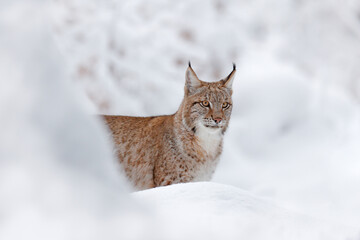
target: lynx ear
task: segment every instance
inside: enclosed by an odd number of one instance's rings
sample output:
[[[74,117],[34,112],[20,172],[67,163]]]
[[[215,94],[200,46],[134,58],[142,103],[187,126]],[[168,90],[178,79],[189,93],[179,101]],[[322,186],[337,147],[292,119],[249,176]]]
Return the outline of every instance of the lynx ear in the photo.
[[[189,60],[189,65],[186,71],[185,77],[186,81],[185,85],[188,92],[190,92],[194,89],[200,87],[202,84],[200,80],[198,78],[196,74],[192,68],[191,65],[190,61]]]
[[[224,84],[224,86],[231,89],[232,87],[232,85],[236,71],[236,66],[234,62],[233,65],[233,69],[231,73],[224,79],[223,78]]]

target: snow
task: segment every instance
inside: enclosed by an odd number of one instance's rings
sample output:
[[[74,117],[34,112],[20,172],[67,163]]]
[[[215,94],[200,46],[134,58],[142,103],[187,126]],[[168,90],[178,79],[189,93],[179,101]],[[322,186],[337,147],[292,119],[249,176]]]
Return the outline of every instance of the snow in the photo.
[[[359,2],[355,0],[341,2],[333,0],[305,1],[282,0],[226,1],[134,1],[61,0],[54,3],[39,1],[1,0],[0,13],[0,239],[289,239],[360,239],[360,170],[359,67]],[[169,114],[176,111],[183,97],[184,77],[188,59],[201,80],[212,81],[224,77],[232,70],[231,62],[237,62],[237,73],[233,86],[233,114],[224,142],[224,150],[212,182],[181,184],[133,193],[115,162],[108,131],[93,114],[98,112],[128,115],[143,115]]]
[[[99,239],[103,237],[110,239],[117,239],[132,234],[133,228],[121,228],[124,223],[132,224],[135,219],[138,226],[142,229],[141,213],[137,212],[128,195],[128,187],[120,175],[114,161],[111,146],[106,136],[106,131],[99,121],[85,112],[83,107],[66,80],[58,52],[50,36],[48,18],[42,12],[43,2],[22,3],[13,1],[0,10],[0,29],[12,29],[0,38],[0,74],[1,78],[0,97],[0,200],[0,239]],[[30,12],[33,16],[26,26],[16,28]],[[143,238],[140,231],[138,237]],[[24,44],[24,38],[28,44]]]
[[[359,151],[359,118],[357,104],[338,93],[318,93],[314,86],[300,79],[284,80],[278,78],[268,83],[260,80],[249,83],[238,93],[240,105],[238,109],[238,115],[233,118],[224,143],[224,154],[217,170],[214,181],[230,184],[253,191],[259,195],[277,199],[286,202],[296,209],[300,209],[310,214],[328,218],[355,226],[359,222],[360,210],[354,199],[359,199],[359,165],[358,161]],[[263,96],[260,100],[258,95]]]
[[[268,200],[257,197],[246,191],[227,185],[209,182],[192,183],[180,184],[137,192],[132,194],[138,201],[147,201],[152,210],[158,214],[157,220],[163,225],[162,231],[164,235],[174,236],[170,239],[239,239],[243,238],[248,239],[339,239],[350,231],[346,227],[322,222],[316,219],[297,213],[285,209]]]

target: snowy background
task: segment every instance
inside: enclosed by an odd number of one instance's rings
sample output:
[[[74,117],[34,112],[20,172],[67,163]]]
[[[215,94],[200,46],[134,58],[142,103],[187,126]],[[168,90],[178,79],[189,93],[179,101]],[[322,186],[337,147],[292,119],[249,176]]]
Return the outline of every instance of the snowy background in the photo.
[[[140,0],[119,1],[75,0],[41,1],[0,0],[0,239],[308,239],[328,239],[360,240],[360,234],[360,28],[360,1],[355,1],[317,0],[190,1]],[[232,62],[237,63],[238,70],[234,84],[234,108],[229,130],[226,134],[222,158],[212,182],[183,184],[133,193],[115,163],[108,132],[96,115],[100,113],[143,116],[175,113],[183,96],[184,75],[188,59],[202,81],[215,81],[227,75],[232,70]]]

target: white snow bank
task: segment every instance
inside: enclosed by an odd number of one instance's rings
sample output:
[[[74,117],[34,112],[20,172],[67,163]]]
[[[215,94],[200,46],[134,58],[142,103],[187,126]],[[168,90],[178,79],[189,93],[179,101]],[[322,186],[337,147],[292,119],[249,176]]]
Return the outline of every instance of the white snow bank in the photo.
[[[156,219],[162,227],[159,231],[165,235],[172,236],[168,239],[282,239],[286,240],[291,239],[317,240],[344,239],[349,230],[342,226],[320,221],[310,217],[289,211],[276,205],[275,203],[255,196],[248,192],[231,186],[208,182],[199,182],[173,185],[134,193],[131,195],[137,200],[148,203],[152,210],[158,214]]]
[[[83,108],[66,81],[62,61],[50,36],[48,18],[43,14],[51,9],[41,1],[12,1],[4,3],[0,9],[0,133],[0,240],[27,239],[125,239],[130,236],[142,238],[146,227],[143,223],[145,215],[138,212],[130,201],[125,182],[121,179],[113,158],[111,146],[106,137],[106,132],[97,120],[84,112]]]

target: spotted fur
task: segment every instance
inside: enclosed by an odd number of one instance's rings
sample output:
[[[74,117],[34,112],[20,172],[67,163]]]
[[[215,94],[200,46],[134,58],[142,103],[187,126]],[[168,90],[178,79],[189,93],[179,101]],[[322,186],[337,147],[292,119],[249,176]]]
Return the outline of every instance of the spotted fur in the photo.
[[[219,81],[210,83],[199,80],[189,63],[186,73],[185,93],[183,100],[177,112],[171,115],[148,117],[113,116],[107,115],[103,116],[112,133],[116,148],[117,156],[128,178],[135,188],[139,190],[179,183],[195,181],[207,181],[211,179],[222,151],[223,136],[228,126],[232,109],[232,84],[236,70],[234,65],[233,71],[225,78]]]

